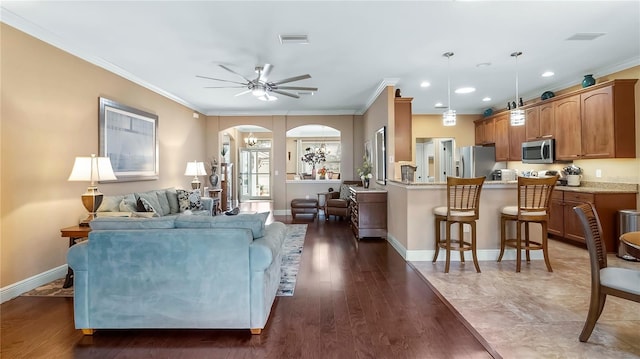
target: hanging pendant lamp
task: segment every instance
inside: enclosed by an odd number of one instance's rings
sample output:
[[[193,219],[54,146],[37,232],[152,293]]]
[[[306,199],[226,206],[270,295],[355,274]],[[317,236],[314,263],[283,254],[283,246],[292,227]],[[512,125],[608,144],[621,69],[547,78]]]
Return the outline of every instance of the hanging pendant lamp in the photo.
[[[518,56],[522,55],[522,52],[516,51],[510,55],[515,58],[516,62],[516,78],[515,87],[516,91],[515,96],[515,102],[516,106],[510,111],[510,126],[521,126],[525,124],[525,115],[524,110],[520,109],[521,104],[519,99],[518,86],[518,63],[517,65]]]
[[[442,55],[448,58],[448,99],[447,110],[443,114],[443,126],[456,126],[456,111],[451,109],[450,83],[450,58],[455,54],[452,52],[447,52]]]

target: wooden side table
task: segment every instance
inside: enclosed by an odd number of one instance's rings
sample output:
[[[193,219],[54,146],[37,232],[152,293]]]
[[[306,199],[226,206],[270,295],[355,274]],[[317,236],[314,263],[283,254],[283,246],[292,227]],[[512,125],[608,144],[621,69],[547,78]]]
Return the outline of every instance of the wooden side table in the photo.
[[[69,247],[74,245],[78,239],[87,238],[91,228],[87,226],[81,226],[77,225],[75,226],[67,227],[60,230],[61,232],[61,237],[69,238]],[[64,288],[68,288],[73,286],[73,271],[69,266],[63,287]]]
[[[214,216],[218,214],[221,210],[220,206],[222,189],[220,188],[214,188],[212,189],[210,188],[208,193],[209,197],[213,199],[213,209],[212,213]]]

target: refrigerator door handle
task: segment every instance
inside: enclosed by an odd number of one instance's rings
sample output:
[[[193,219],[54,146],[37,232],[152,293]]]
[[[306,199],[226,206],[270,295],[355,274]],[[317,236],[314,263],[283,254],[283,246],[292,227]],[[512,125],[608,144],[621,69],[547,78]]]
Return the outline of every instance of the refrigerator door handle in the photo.
[[[461,157],[462,167],[462,176],[460,177],[465,178],[466,178],[465,175],[465,162],[464,157]]]

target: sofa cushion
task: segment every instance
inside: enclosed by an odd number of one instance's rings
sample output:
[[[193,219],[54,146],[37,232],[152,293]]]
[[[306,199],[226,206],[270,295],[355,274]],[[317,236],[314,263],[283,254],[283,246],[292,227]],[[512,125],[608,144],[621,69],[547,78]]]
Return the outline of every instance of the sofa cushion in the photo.
[[[175,216],[170,216],[168,217],[146,218],[132,218],[110,217],[100,217],[96,218],[90,222],[90,227],[94,230],[107,230],[130,229],[166,229],[175,228]]]
[[[153,213],[154,218],[155,217],[159,217],[160,215],[157,209],[153,207],[153,205],[145,198],[139,198],[140,203],[141,203],[143,209],[147,212]]]
[[[160,217],[166,214],[162,210],[161,206],[155,191],[149,191],[147,192],[138,192],[134,193],[136,198],[145,199],[153,209]],[[143,210],[149,211],[147,208],[138,206],[138,211],[145,211]]]
[[[249,214],[245,214],[241,213],[234,216],[197,216],[181,215],[176,218],[175,223],[176,228],[246,228],[251,230],[254,239],[264,237],[265,222],[271,212],[263,212],[265,213]]]
[[[348,200],[351,194],[350,193],[350,188],[349,186],[345,184],[341,184],[340,188],[340,192],[339,199],[346,200]]]
[[[347,200],[341,199],[331,199],[327,200],[327,206],[330,207],[342,208],[346,208],[349,206],[349,202]]]
[[[169,205],[170,210],[169,214],[176,214],[180,213],[180,208],[177,193],[175,188],[168,188],[165,190]]]
[[[136,212],[137,210],[137,200],[134,195],[135,194],[127,194],[127,196],[126,194],[121,202],[120,201],[119,210],[122,212]]]
[[[161,209],[163,213],[163,215],[167,215],[171,214],[171,210],[168,199],[167,192],[166,190],[156,190],[155,193],[157,197]]]
[[[101,204],[97,211],[98,212],[119,212],[120,210],[120,203],[123,199],[126,196],[122,195],[117,195],[113,196],[103,196],[103,199]]]

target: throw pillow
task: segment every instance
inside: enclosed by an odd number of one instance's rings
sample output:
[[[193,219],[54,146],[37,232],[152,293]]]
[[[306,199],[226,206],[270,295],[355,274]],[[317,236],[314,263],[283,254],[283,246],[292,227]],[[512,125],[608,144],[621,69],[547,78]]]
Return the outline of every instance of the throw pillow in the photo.
[[[143,198],[139,198],[139,200],[141,203],[146,212],[152,212],[154,217],[159,217],[158,211],[153,206],[147,199]]]
[[[171,210],[170,205],[168,199],[167,191],[165,190],[157,190],[159,191],[155,191],[161,210],[165,216],[171,213]]]
[[[133,194],[129,194],[124,197],[120,203],[119,208],[120,212],[136,212],[137,210],[137,200]]]
[[[155,210],[159,216],[164,216],[165,214],[162,210],[160,203],[156,194],[155,191],[150,191],[146,192],[140,192],[134,193],[137,199],[138,198],[143,198],[148,201],[148,202]],[[140,208],[139,206],[138,211],[145,211],[144,207]]]
[[[166,191],[166,195],[169,203],[170,210],[169,214],[175,214],[180,213],[180,208],[176,189],[174,188],[168,188],[164,191]]]
[[[350,196],[350,188],[348,185],[342,184],[340,188],[340,193],[339,198],[341,199],[348,200]]]
[[[190,206],[189,210],[203,210],[204,208],[201,201],[201,195],[199,190],[193,190],[189,195]]]
[[[183,212],[190,209],[190,207],[189,192],[185,190],[179,189],[176,190],[179,207],[179,212]]]
[[[124,198],[126,196],[122,195],[117,195],[115,196],[103,196],[103,199],[101,204],[97,211],[98,212],[120,212],[120,204]]]

